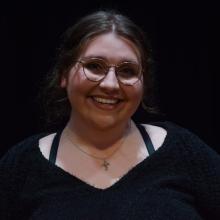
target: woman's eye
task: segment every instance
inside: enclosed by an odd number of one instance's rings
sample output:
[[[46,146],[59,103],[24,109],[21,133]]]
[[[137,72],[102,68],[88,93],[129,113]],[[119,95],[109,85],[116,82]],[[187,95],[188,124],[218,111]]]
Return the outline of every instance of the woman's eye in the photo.
[[[98,63],[88,63],[85,65],[86,69],[93,71],[98,71],[103,69],[102,65]]]
[[[120,68],[118,71],[118,74],[122,77],[127,78],[131,77],[136,76],[136,72],[133,68],[127,67],[122,67],[124,68]]]
[[[87,63],[83,66],[87,69],[86,70],[93,74],[98,75],[106,74],[105,73],[105,68],[103,64],[96,62],[91,62]]]

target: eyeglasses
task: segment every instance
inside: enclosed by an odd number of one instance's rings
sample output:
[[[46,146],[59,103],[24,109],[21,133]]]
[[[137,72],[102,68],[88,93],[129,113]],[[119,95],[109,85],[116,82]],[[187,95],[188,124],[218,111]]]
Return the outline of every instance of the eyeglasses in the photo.
[[[107,64],[105,60],[100,58],[84,58],[84,59],[77,61],[77,62],[81,63],[85,75],[88,80],[96,82],[100,81],[105,78],[105,77],[109,71],[110,67],[114,67],[115,69],[116,76],[119,81],[125,85],[132,85],[136,83],[140,78],[141,76],[141,72],[140,67],[138,64],[129,61],[123,62],[117,65],[111,65]]]

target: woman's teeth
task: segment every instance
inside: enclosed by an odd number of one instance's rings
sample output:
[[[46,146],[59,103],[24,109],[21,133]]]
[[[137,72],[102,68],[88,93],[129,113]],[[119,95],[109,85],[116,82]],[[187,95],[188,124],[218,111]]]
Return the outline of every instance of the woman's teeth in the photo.
[[[94,100],[99,103],[106,104],[115,104],[119,102],[119,100],[117,99],[108,99],[97,97],[93,97]]]

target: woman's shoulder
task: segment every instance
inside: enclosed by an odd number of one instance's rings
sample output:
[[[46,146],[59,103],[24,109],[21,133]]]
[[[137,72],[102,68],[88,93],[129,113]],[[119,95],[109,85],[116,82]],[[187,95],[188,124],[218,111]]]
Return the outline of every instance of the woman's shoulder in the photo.
[[[168,121],[154,121],[156,122],[152,122],[148,125],[155,126],[162,128],[166,130],[167,134],[164,141],[164,145],[165,145],[174,150],[176,148],[180,148],[183,150],[188,152],[188,155],[194,155],[197,159],[198,155],[210,155],[210,154],[214,156],[219,157],[218,153],[210,146],[204,141],[200,135],[194,132],[189,128],[184,127],[174,122]]]
[[[147,124],[147,125],[153,127],[158,129],[156,130],[160,130],[158,128],[165,131],[167,135],[167,137],[172,137],[172,140],[180,139],[184,140],[188,140],[194,139],[198,141],[200,140],[201,141],[200,137],[195,133],[193,132],[188,128],[182,126],[174,122],[170,121],[155,121]]]
[[[167,135],[167,130],[164,128],[160,126],[151,124],[141,124],[143,125],[151,140],[155,150],[158,150],[163,144]]]
[[[23,140],[14,145],[8,149],[8,150],[2,157],[0,161],[1,164],[14,163],[16,163],[23,159],[27,154],[32,152],[36,150],[37,149],[36,146],[38,146],[39,140],[43,137],[49,135],[46,133],[38,133],[40,134],[35,134],[23,139]]]
[[[142,124],[145,128],[152,141],[154,146],[156,146],[156,148],[159,146],[170,144],[172,144],[176,142],[185,140],[188,138],[187,137],[195,135],[191,132],[191,131],[175,123],[170,121],[152,121],[154,122],[150,122]]]
[[[168,132],[168,131],[174,133],[184,134],[185,133],[193,133],[190,130],[174,122],[165,120],[163,121],[154,121],[147,123],[149,125],[158,127],[162,128]]]
[[[173,150],[175,146],[186,148],[193,151],[197,151],[203,148],[207,149],[205,148],[211,149],[211,147],[206,144],[204,140],[197,134],[190,129],[182,126],[174,122],[170,121],[154,121],[148,123],[144,125],[150,136],[150,137],[154,137],[159,140],[161,139],[165,141],[163,141],[163,145],[167,145],[172,146]]]

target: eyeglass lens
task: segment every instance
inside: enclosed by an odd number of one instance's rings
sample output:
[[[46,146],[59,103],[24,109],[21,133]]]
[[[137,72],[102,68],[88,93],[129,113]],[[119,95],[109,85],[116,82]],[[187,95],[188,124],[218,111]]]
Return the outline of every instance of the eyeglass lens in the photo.
[[[97,81],[101,80],[105,77],[109,70],[110,66],[107,65],[103,60],[93,58],[95,59],[89,59],[82,62],[84,71],[85,74],[88,79],[93,81]],[[136,64],[131,62],[124,62],[115,67],[114,65],[117,77],[119,81],[125,84],[132,84],[136,82],[139,78],[140,73],[139,68],[140,67]]]

